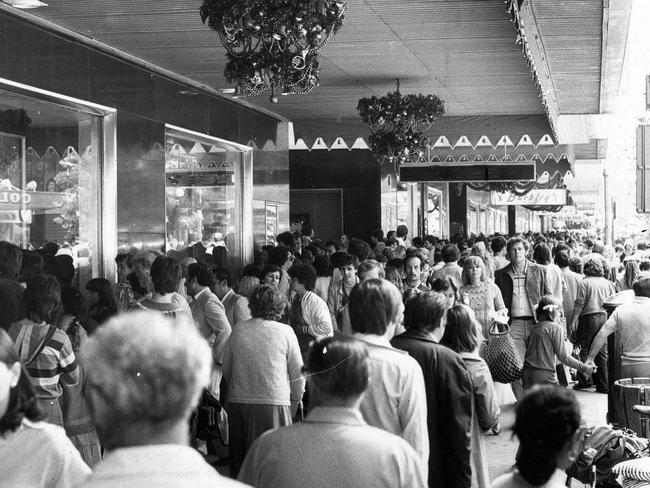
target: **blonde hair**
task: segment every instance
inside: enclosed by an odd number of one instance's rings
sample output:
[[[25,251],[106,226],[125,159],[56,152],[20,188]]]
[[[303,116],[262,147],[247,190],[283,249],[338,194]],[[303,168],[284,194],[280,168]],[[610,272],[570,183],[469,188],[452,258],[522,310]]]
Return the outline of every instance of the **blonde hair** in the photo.
[[[463,264],[463,268],[461,276],[462,284],[467,285],[471,284],[470,282],[469,269],[470,265],[475,264],[479,264],[481,271],[480,281],[484,282],[488,280],[487,272],[487,268],[484,261],[481,257],[472,255],[466,258]]]

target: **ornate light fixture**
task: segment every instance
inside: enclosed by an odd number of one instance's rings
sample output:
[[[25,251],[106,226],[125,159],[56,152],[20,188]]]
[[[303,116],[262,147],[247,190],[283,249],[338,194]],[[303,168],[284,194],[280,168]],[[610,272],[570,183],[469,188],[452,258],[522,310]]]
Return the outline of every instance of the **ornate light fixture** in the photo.
[[[423,160],[430,141],[423,132],[432,126],[435,120],[444,114],[444,102],[437,95],[402,95],[399,90],[400,82],[396,79],[396,90],[380,98],[375,96],[359,100],[357,109],[364,123],[368,125],[371,133],[369,138],[370,148],[382,164],[384,161],[404,163],[415,163]]]
[[[271,90],[270,102],[277,103],[276,91],[280,90],[284,94],[305,94],[318,85],[319,77],[318,53],[343,24],[346,3],[342,0],[204,0],[200,10],[201,19],[217,32],[227,52],[228,61],[224,73],[226,79],[238,87],[247,96],[256,96],[266,90]]]

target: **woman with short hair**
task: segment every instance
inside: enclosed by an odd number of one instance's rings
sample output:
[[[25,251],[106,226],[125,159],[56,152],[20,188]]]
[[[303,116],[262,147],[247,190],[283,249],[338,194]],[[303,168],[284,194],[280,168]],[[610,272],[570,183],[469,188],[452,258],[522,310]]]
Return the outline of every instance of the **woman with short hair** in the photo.
[[[176,292],[178,288],[181,278],[181,268],[179,263],[176,259],[164,256],[158,256],[151,265],[150,274],[151,281],[153,288],[153,293],[136,303],[131,310],[150,310],[157,311],[166,316],[174,317],[179,314],[184,314],[191,318],[191,312],[187,300]]]
[[[62,430],[42,421],[44,417],[30,379],[20,361],[19,356],[10,337],[4,330],[0,329],[0,463],[2,475],[1,485],[23,487],[64,488],[78,486],[90,473],[90,469],[86,466],[75,448]]]
[[[23,297],[27,318],[11,325],[8,332],[15,343],[22,363],[30,377],[40,407],[44,411],[49,422],[63,427],[63,419],[59,399],[64,385],[74,386],[79,382],[79,370],[70,340],[67,335],[56,327],[61,310],[61,296],[59,282],[53,275],[40,275],[33,278],[27,285]]]
[[[276,287],[271,285],[262,285],[255,291],[250,300],[251,319],[236,324],[225,347],[223,363],[223,374],[229,386],[226,402],[229,416],[230,444],[230,475],[236,477],[247,452],[254,440],[267,430],[290,424],[303,395],[304,383],[301,373],[303,363],[297,338],[291,326],[278,322],[283,317],[287,305],[286,300]]]

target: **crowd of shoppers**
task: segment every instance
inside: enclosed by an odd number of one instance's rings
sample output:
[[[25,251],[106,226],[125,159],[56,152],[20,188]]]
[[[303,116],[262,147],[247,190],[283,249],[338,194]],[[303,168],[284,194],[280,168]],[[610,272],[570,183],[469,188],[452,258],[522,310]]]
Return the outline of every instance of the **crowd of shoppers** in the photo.
[[[14,486],[208,486],[242,486],[217,474],[201,455],[228,467],[231,477],[254,486],[373,486],[488,487],[490,483],[483,435],[500,431],[500,400],[483,355],[493,321],[508,322],[523,365],[523,379],[510,385],[519,403],[514,431],[521,441],[516,474],[498,481],[498,486],[519,486],[522,479],[534,486],[549,481],[565,461],[562,455],[569,439],[542,431],[544,415],[575,432],[575,397],[558,387],[558,361],[578,371],[578,388],[589,388],[593,377],[597,392],[607,392],[605,337],[619,330],[623,350],[622,369],[633,376],[650,376],[650,328],[645,311],[650,294],[650,264],[642,247],[613,251],[596,242],[580,242],[566,234],[475,237],[451,241],[428,236],[411,238],[403,225],[393,235],[374,230],[369,241],[347,236],[336,242],[286,233],[277,236],[278,246],[264,246],[238,276],[211,255],[193,251],[140,251],[116,256],[117,279],[95,278],[80,284],[68,259],[57,259],[55,244],[33,252],[0,241],[0,432],[0,472],[10,474]],[[197,405],[205,390],[225,408],[228,429],[220,450],[195,435]],[[622,306],[607,320],[603,304],[617,290],[633,288],[635,301]],[[21,465],[21,457],[44,463],[37,474]],[[582,346],[578,358],[573,357],[571,342]]]

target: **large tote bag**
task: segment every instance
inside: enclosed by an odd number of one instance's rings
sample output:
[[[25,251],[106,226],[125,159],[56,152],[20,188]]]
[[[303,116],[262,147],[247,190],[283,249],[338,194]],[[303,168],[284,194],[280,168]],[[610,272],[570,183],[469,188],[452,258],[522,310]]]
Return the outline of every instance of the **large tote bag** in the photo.
[[[489,339],[484,351],[484,358],[488,366],[494,381],[506,384],[521,378],[523,363],[510,332],[509,325],[494,321],[491,326],[489,332]]]

